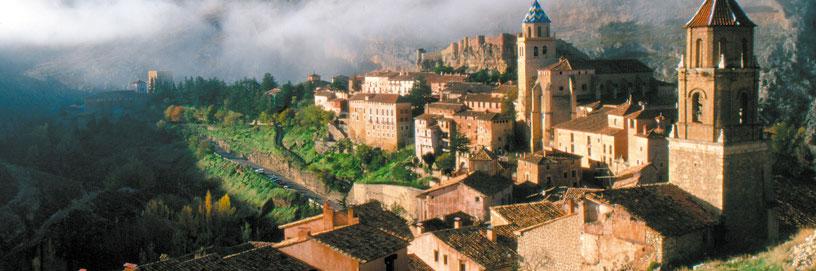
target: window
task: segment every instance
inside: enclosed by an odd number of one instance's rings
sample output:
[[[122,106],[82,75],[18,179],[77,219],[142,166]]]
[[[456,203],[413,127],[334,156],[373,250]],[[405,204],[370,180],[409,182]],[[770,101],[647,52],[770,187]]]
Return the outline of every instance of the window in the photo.
[[[536,47],[534,47],[533,53],[534,57],[538,57],[539,53],[537,45]]]
[[[719,56],[721,57],[726,55],[727,53],[727,40],[724,38],[720,40],[719,45]]]
[[[439,252],[438,250],[434,250],[434,260],[435,262],[439,262]]]
[[[532,32],[532,28],[528,26],[527,31],[527,37],[531,37]]]
[[[388,271],[394,271],[395,269],[395,262],[398,256],[396,254],[392,254],[384,259],[386,267],[385,270]]]
[[[698,68],[702,66],[702,39],[697,39],[695,47],[695,61],[694,66]]]
[[[694,93],[692,96],[692,121],[697,123],[701,123],[702,121],[703,107],[701,94],[698,92],[699,93]]]
[[[443,258],[443,264],[447,265],[448,259],[448,255],[444,255]]]
[[[479,202],[480,200],[481,199],[477,196],[476,198],[475,196],[475,202]]]
[[[563,172],[563,177],[566,178],[568,177],[568,173],[566,172],[567,171]]]
[[[747,40],[743,38],[742,43],[742,50],[741,54],[743,65],[748,66],[749,56],[753,55],[749,52],[749,45]]]
[[[460,261],[459,264],[459,270],[462,271],[466,271],[466,265],[464,261]],[[540,31],[540,28],[539,29]]]
[[[740,106],[738,114],[739,114],[739,124],[742,125],[748,123],[748,113],[747,115],[749,102],[747,93],[744,92],[740,94]]]
[[[548,51],[548,47],[547,46],[543,46],[542,49],[542,53],[543,55],[547,55]]]
[[[576,177],[576,171],[574,170],[573,169],[571,173],[573,173],[571,175],[572,177]]]
[[[541,33],[542,31],[541,26],[538,26],[537,29],[537,37],[541,37]]]

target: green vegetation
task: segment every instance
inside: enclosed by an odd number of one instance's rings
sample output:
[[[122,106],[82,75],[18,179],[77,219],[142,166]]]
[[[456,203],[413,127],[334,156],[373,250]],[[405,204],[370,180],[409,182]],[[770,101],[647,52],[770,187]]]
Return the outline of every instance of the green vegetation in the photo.
[[[347,192],[354,182],[396,184],[422,188],[427,186],[427,179],[419,178],[413,170],[415,166],[412,145],[393,153],[387,153],[380,149],[361,145],[356,146],[346,139],[331,146],[325,146],[319,151],[318,145],[323,144],[328,134],[327,124],[334,119],[333,113],[325,111],[314,105],[310,93],[315,88],[305,83],[296,85],[288,84],[281,87],[281,93],[270,97],[264,92],[258,91],[260,84],[251,79],[242,80],[232,85],[221,84],[216,80],[188,80],[173,89],[161,91],[162,95],[174,102],[165,109],[165,123],[174,123],[184,131],[185,137],[196,145],[200,145],[200,140],[210,139],[225,143],[234,152],[241,155],[262,154],[283,157],[294,166],[317,174],[331,190]],[[430,87],[421,79],[408,98],[415,103],[415,110],[422,110],[422,105],[430,99]],[[220,102],[203,99],[197,92],[202,92],[225,97],[228,101]],[[220,85],[224,90],[212,89]]]

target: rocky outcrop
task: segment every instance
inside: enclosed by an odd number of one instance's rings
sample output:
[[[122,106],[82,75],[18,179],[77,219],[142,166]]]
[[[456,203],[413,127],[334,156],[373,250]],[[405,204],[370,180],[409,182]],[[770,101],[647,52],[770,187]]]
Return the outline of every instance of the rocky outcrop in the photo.
[[[442,50],[418,55],[418,62],[422,69],[427,70],[431,69],[438,63],[456,68],[467,67],[469,71],[476,71],[484,69],[494,69],[504,73],[513,65],[516,60],[515,54],[516,40],[515,35],[504,33],[497,36],[487,37],[483,35],[472,37],[466,37],[461,40],[452,43],[446,48]]]
[[[790,252],[791,262],[790,267],[796,270],[811,270],[816,266],[815,262],[816,258],[816,234],[812,234],[804,240],[804,242],[793,247]]]

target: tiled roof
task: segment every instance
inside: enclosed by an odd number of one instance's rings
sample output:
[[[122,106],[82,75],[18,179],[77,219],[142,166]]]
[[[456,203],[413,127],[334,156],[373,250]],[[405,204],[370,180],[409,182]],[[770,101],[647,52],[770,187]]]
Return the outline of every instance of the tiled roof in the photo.
[[[468,110],[466,111],[462,111],[455,114],[455,117],[470,118],[474,118],[480,120],[493,120],[500,116],[498,113],[485,112],[481,112],[477,111]]]
[[[579,188],[569,187],[563,194],[562,199],[565,200],[570,199],[575,200],[582,199],[586,194],[594,192],[598,192],[603,191],[602,189],[584,188]]]
[[[330,97],[334,97],[334,93],[330,91],[320,89],[322,90],[316,90],[314,94],[314,96]]]
[[[646,73],[653,72],[653,70],[641,61],[632,59],[621,59],[599,60],[580,60],[576,59],[569,61],[575,69],[594,69],[596,74],[609,74],[632,73]]]
[[[468,159],[475,161],[492,161],[497,159],[497,157],[491,151],[484,147],[480,147],[470,154],[470,158]]]
[[[486,93],[490,92],[495,88],[492,86],[480,83],[470,82],[450,82],[445,86],[444,92],[455,92],[464,94],[467,93]]]
[[[483,102],[500,103],[504,100],[503,99],[498,97],[494,97],[490,94],[478,93],[480,94],[468,94],[464,97],[464,101],[469,102]]]
[[[390,71],[374,71],[366,74],[365,76],[370,77],[392,77],[397,76],[401,73],[398,72]]]
[[[554,126],[557,129],[561,129],[584,132],[609,135],[613,136],[625,131],[622,129],[617,129],[609,127],[608,122],[608,112],[615,107],[606,107],[593,112],[584,117],[571,120]]]
[[[432,108],[446,110],[451,110],[457,112],[462,110],[466,107],[463,104],[459,103],[439,102],[435,102],[427,105],[427,107]]]
[[[393,235],[363,224],[357,224],[348,226],[317,234],[312,238],[315,240],[341,253],[364,263],[386,256],[395,252],[408,246],[408,242]]]
[[[534,0],[534,1],[529,10],[522,23],[551,23],[551,21],[541,6],[538,0]]]
[[[271,243],[251,242],[232,247],[216,249],[218,253],[211,253],[201,257],[196,257],[192,254],[176,258],[146,264],[138,266],[137,270],[142,271],[232,271],[238,270],[241,271],[288,271],[313,270],[315,269],[296,259],[290,257],[271,247]],[[222,258],[222,255],[229,255]]]
[[[633,113],[637,112],[641,108],[637,105],[632,103],[631,98],[628,101],[622,104],[612,107],[608,110],[608,114],[610,115],[619,116],[626,116]]]
[[[558,160],[563,160],[567,159],[572,160],[579,160],[582,158],[581,156],[565,152],[554,149],[550,150],[547,150],[525,155],[519,159],[531,163],[539,164],[539,165],[549,161],[554,162]]]
[[[411,271],[435,271],[423,261],[415,255],[414,254],[410,254],[408,255],[409,263],[408,270]]]
[[[281,252],[277,249],[270,246],[253,249],[239,253],[226,256],[223,260],[230,268],[229,270],[254,271],[295,271],[314,270],[314,268],[304,263]]]
[[[438,231],[430,233],[445,243],[488,270],[497,270],[510,267],[513,265],[516,255],[513,251],[486,238],[477,227],[466,227],[464,228]]]
[[[539,201],[541,202],[516,204],[490,207],[491,209],[511,224],[513,224],[523,228],[546,222],[564,215],[565,214],[563,210],[554,204],[546,201]]]
[[[748,17],[739,5],[736,0],[705,0],[700,7],[695,15],[691,19],[686,26],[690,28],[697,27],[722,26],[737,26],[752,27],[757,26]]]
[[[636,218],[644,222],[651,228],[658,232],[667,236],[679,236],[697,230],[715,225],[717,221],[716,215],[708,211],[700,204],[695,201],[694,196],[671,184],[663,184],[659,185],[650,185],[631,188],[608,190],[587,194],[586,197],[603,203],[620,206],[625,209]]]
[[[353,95],[350,99],[350,101],[364,101],[390,104],[408,102],[405,98],[397,94],[382,94],[362,93]]]
[[[403,218],[392,212],[385,210],[381,203],[377,201],[371,201],[361,205],[354,206],[354,214],[359,218],[360,223],[375,228],[403,239],[407,241],[413,239],[413,235],[407,222]]]
[[[474,225],[474,223],[477,219],[470,215],[461,211],[459,211],[454,213],[446,215],[441,218],[435,218],[426,220],[421,222],[423,226],[425,232],[429,232],[441,230],[454,228],[454,222],[456,218],[459,218],[462,226],[469,226]]]
[[[449,181],[440,185],[431,188],[418,195],[418,197],[422,197],[428,193],[452,186],[462,184],[472,188],[477,191],[487,196],[493,195],[504,190],[513,185],[512,181],[504,177],[498,175],[496,176],[490,176],[481,172],[474,172],[467,175],[463,175],[455,177]]]

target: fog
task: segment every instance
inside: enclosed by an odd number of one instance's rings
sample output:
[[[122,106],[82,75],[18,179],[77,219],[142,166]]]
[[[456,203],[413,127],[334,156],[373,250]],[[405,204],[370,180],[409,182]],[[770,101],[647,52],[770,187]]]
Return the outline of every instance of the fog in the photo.
[[[170,70],[178,78],[195,75],[235,80],[244,77],[259,77],[265,72],[271,72],[281,81],[301,81],[308,72],[316,72],[327,77],[336,74],[353,74],[383,67],[396,68],[410,66],[416,48],[442,48],[452,41],[476,34],[494,35],[503,32],[516,32],[531,0],[174,0],[0,0],[0,57],[7,62],[24,63],[26,74],[36,78],[54,78],[76,87],[87,89],[122,88],[131,80],[144,79],[147,69]],[[670,1],[636,0],[543,0],[542,4],[553,20],[558,37],[580,43],[591,43],[594,38],[592,31],[604,22],[631,20],[650,23],[675,20],[678,25],[693,12],[699,0]],[[746,0],[742,2],[766,2],[770,0]]]
[[[515,30],[529,5],[528,0],[314,0],[295,1],[275,0],[215,1],[151,0],[0,0],[0,48],[5,58],[27,56],[32,64],[27,74],[37,77],[54,77],[71,84],[86,88],[121,87],[131,80],[140,79],[148,69],[171,70],[179,77],[194,75],[215,76],[231,80],[247,76],[256,78],[264,72],[271,72],[282,80],[302,80],[306,73],[314,71],[325,75],[357,73],[384,65],[391,66],[407,65],[416,47],[440,47],[463,36],[481,33],[491,34]]]

